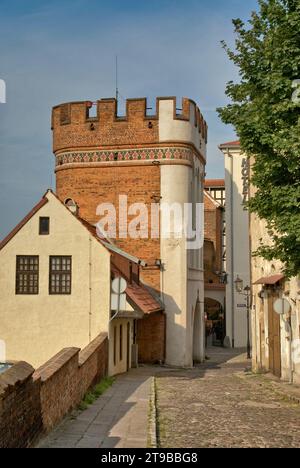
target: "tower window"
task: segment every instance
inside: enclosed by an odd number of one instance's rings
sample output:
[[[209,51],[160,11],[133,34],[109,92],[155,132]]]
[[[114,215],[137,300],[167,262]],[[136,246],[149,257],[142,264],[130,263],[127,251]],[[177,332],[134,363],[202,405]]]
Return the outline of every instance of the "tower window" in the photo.
[[[16,295],[37,295],[39,291],[39,256],[17,256],[16,267]]]
[[[50,231],[50,218],[48,217],[40,217],[39,222],[39,234],[42,235],[49,235]]]
[[[72,258],[69,256],[50,256],[50,267],[49,290],[50,295],[71,295],[72,264]]]

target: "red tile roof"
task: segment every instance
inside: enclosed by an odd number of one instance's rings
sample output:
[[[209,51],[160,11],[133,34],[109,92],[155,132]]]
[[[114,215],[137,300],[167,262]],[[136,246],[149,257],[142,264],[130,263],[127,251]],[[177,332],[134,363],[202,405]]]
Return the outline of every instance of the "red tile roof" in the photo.
[[[240,141],[238,140],[234,141],[232,141],[221,144],[220,145],[219,147],[221,148],[238,147],[240,146]]]
[[[16,227],[1,241],[0,246],[0,250],[3,249],[6,244],[23,228],[26,224],[42,207],[48,203],[48,200],[45,195],[44,196],[23,219],[22,221],[18,223]]]
[[[128,285],[126,290],[126,294],[129,302],[135,306],[145,314],[148,314],[161,311],[164,309],[160,302],[153,297],[149,291],[144,285],[140,284],[139,285],[134,282],[133,281],[130,285],[127,281]],[[111,269],[113,277],[122,276],[121,272],[117,269],[115,265],[111,264]]]
[[[253,284],[255,285],[273,285],[284,279],[286,277],[282,274],[278,274],[276,275],[275,275],[267,277],[263,277],[258,280]]]
[[[211,187],[225,187],[225,180],[223,179],[206,179],[205,182],[205,186],[206,188]]]

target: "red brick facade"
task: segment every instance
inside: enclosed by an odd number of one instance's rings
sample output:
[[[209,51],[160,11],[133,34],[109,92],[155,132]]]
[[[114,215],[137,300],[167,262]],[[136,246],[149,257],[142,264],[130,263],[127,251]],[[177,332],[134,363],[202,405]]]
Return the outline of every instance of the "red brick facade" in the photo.
[[[111,203],[116,207],[117,221],[119,216],[119,195],[128,195],[128,205],[137,202],[146,204],[149,214],[151,211],[151,204],[156,199],[160,197],[160,168],[152,165],[143,167],[137,166],[127,167],[117,166],[98,168],[81,168],[67,169],[57,172],[57,194],[62,201],[71,196],[78,203],[81,217],[92,223],[99,221],[100,217],[96,215],[97,206],[101,203]],[[160,239],[150,239],[150,232],[148,239],[119,239],[118,230],[118,225],[116,225],[117,231],[118,246],[127,252],[146,261],[150,265],[154,265],[155,259],[160,259]],[[142,273],[142,279],[157,290],[160,290],[160,271],[155,267],[153,270],[147,270]]]
[[[205,219],[205,235],[204,258],[205,279],[205,283],[219,283],[219,277],[213,272],[217,271],[222,272],[222,245],[223,215],[222,208],[215,203],[206,193],[204,197]]]
[[[143,320],[138,321],[137,333],[137,337],[139,345],[139,363],[147,363],[156,364],[165,360],[165,344],[166,322],[166,316],[162,313],[148,314]]]

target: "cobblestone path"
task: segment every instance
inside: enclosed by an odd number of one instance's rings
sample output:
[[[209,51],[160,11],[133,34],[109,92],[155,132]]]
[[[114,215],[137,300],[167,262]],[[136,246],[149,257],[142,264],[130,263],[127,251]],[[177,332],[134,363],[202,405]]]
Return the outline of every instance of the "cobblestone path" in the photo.
[[[234,356],[232,351],[213,351],[208,353],[211,358],[205,365],[193,370],[181,371],[174,371],[158,374],[156,378],[160,447],[167,448],[227,447],[295,447],[300,448],[300,407],[299,403],[291,401],[285,392],[280,390],[267,377],[254,375],[244,371],[249,362],[245,361],[244,356]]]

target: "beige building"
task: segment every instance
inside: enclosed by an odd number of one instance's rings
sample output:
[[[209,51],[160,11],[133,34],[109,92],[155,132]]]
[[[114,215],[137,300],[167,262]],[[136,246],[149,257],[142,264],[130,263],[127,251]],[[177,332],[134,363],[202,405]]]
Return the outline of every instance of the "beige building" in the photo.
[[[269,262],[261,257],[253,256],[251,269],[253,289],[252,327],[253,345],[253,370],[260,372],[271,372],[286,381],[300,384],[300,277],[286,280],[282,272],[282,264],[278,261]],[[260,238],[265,245],[271,242],[267,231],[265,221],[258,218],[255,214],[251,214],[250,233],[252,253],[256,251],[260,245]],[[285,299],[289,304],[290,312],[279,316],[274,309],[274,304],[279,299]],[[250,194],[254,193],[253,186]]]
[[[148,313],[162,309],[161,305],[153,299],[149,292],[139,281],[139,270],[141,261],[114,247],[111,243],[100,241],[96,233],[96,228],[80,218],[76,212],[76,206],[68,201],[69,209],[60,201],[53,192],[48,191],[42,199],[13,231],[0,243],[0,291],[1,295],[0,318],[0,338],[6,345],[6,362],[23,360],[38,368],[63,348],[68,347],[84,348],[103,331],[109,334],[109,371],[111,375],[127,371],[131,366],[133,358],[132,350],[136,356],[136,321]],[[125,307],[117,313],[111,310],[111,280],[115,277],[123,277],[127,283]]]
[[[226,223],[226,270],[227,274],[226,295],[226,327],[227,343],[236,348],[245,347],[247,343],[247,313],[245,297],[237,292],[234,283],[238,276],[243,280],[245,286],[250,286],[250,253],[249,230],[249,213],[245,207],[249,192],[248,175],[248,162],[247,158],[241,151],[239,140],[220,145],[220,149],[224,155],[225,161],[225,179],[226,201],[225,217]]]

